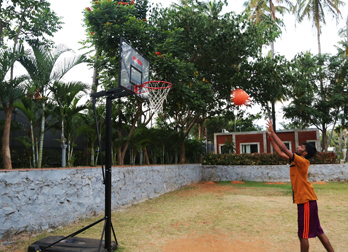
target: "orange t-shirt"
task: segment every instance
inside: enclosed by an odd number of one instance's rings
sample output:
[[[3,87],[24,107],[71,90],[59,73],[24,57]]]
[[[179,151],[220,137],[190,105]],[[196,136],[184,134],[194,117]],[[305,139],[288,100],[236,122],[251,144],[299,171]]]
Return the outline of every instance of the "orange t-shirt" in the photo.
[[[290,177],[292,185],[293,195],[293,200],[295,204],[301,204],[305,203],[309,201],[317,200],[317,197],[315,193],[312,185],[307,179],[308,168],[310,164],[308,160],[303,157],[296,154],[294,154],[293,159],[290,166]]]

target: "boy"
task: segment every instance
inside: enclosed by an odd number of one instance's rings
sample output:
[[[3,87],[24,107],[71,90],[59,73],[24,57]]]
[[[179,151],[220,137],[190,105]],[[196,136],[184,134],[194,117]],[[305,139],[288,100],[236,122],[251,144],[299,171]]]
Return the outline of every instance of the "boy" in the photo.
[[[308,143],[304,143],[297,147],[296,152],[292,153],[284,144],[273,130],[272,121],[269,119],[267,123],[267,130],[268,128],[267,136],[270,141],[276,153],[282,158],[290,162],[290,176],[292,187],[294,204],[297,204],[298,212],[298,235],[300,240],[301,252],[309,251],[309,245],[308,238],[313,238],[318,237],[327,251],[333,252],[334,251],[327,237],[324,233],[322,227],[321,229],[318,213],[317,202],[317,198],[312,185],[307,179],[308,168],[311,163],[307,160],[314,156],[317,151],[315,147]]]

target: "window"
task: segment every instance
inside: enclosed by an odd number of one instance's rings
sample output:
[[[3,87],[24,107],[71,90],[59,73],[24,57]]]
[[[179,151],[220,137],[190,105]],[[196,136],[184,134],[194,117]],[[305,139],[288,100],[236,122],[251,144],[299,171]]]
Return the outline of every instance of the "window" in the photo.
[[[235,153],[236,151],[234,147],[230,145],[226,144],[221,144],[220,146],[219,144],[220,150],[220,152],[218,153],[223,154],[228,154]]]
[[[259,143],[249,143],[247,144],[241,144],[241,153],[257,153],[261,152],[259,150]]]
[[[284,143],[288,150],[292,151],[291,146],[292,148],[291,143],[291,141],[286,141],[282,142]]]
[[[284,143],[288,150],[292,151],[291,147],[292,149],[291,141],[286,141],[282,142]],[[271,149],[272,151],[270,152],[274,153],[274,150],[272,145],[271,144]]]

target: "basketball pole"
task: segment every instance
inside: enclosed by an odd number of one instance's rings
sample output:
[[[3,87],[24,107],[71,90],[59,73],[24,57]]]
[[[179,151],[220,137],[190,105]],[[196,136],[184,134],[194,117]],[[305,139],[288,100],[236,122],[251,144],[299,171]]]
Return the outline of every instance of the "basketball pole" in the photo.
[[[105,155],[106,159],[105,164],[105,223],[105,249],[109,252],[111,252],[111,191],[112,187],[111,185],[112,181],[111,172],[112,171],[111,166],[112,162],[111,151],[111,147],[112,125],[112,101],[114,98],[109,94],[106,98],[106,120],[105,151]]]
[[[112,235],[112,220],[111,216],[112,212],[112,156],[112,111],[112,102],[114,99],[126,96],[131,95],[131,93],[119,88],[115,88],[104,92],[100,92],[102,96],[106,96],[106,101],[105,136],[105,238],[105,250],[108,252],[112,252],[112,239],[111,241]],[[116,240],[116,245],[118,245],[117,242]]]

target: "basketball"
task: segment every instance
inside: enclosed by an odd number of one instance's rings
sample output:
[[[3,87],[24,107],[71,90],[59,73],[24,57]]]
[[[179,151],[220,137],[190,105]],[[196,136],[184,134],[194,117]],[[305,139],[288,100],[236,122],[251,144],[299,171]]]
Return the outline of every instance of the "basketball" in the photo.
[[[236,89],[232,91],[230,96],[233,103],[238,106],[244,105],[248,102],[250,98],[249,96],[244,90],[240,89]]]

